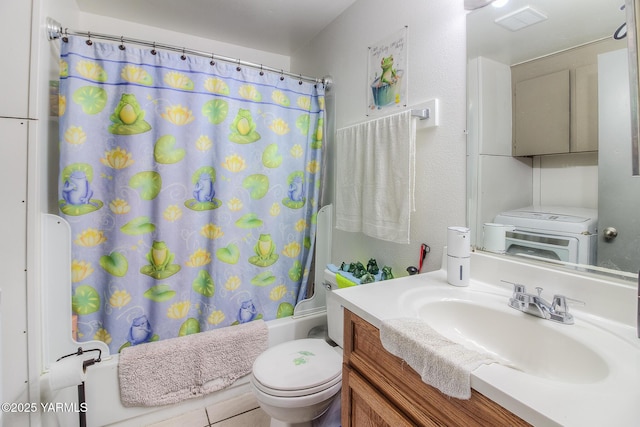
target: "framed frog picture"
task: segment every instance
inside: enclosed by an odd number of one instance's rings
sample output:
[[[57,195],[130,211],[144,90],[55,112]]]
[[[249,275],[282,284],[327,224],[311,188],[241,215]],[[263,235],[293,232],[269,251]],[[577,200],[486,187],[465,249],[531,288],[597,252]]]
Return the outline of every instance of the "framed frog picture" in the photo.
[[[399,31],[368,48],[367,108],[366,116],[378,116],[387,114],[392,110],[407,107],[407,67],[408,63],[407,46],[407,34],[408,28],[406,26]]]

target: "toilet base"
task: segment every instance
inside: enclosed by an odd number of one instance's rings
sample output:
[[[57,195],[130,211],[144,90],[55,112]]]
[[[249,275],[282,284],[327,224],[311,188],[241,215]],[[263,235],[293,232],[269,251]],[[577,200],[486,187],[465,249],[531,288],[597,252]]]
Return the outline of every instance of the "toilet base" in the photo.
[[[312,427],[312,423],[311,421],[299,423],[288,423],[278,420],[274,418],[271,418],[270,427]]]

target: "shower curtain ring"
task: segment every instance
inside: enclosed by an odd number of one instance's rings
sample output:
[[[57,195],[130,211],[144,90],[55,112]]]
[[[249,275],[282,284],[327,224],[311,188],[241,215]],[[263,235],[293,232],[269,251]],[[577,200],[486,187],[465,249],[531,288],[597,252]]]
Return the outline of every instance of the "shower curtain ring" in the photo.
[[[264,65],[260,64],[260,73],[259,71],[260,76],[264,76],[263,66]]]
[[[65,28],[64,31],[62,39],[63,42],[68,43],[69,39],[68,38],[68,28]]]
[[[211,57],[210,65],[213,66],[215,65],[215,61],[214,58],[215,56],[212,52]]]
[[[124,38],[122,35],[120,41],[121,41],[121,45],[120,43],[119,48],[120,50],[124,50],[126,49],[124,45]]]
[[[182,54],[180,58],[183,60],[186,60],[185,49],[183,46],[182,53]]]
[[[153,55],[156,55],[157,54],[156,47],[156,42],[153,42],[153,47],[150,53]]]
[[[299,85],[302,85],[303,83],[302,79],[302,75],[300,73],[299,78]]]
[[[90,46],[94,43],[91,40],[91,33],[89,32],[87,32],[88,39],[85,43],[89,46]]]
[[[241,70],[240,63],[240,59],[237,59],[237,64],[238,64],[236,68],[236,71],[240,72]]]
[[[284,72],[281,68],[281,74],[280,79],[282,82],[285,78],[284,77]]]

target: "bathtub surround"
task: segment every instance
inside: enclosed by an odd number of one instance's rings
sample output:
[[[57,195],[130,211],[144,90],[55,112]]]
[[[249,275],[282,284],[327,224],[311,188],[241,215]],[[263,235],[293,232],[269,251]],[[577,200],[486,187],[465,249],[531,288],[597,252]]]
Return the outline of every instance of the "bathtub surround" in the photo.
[[[248,323],[172,339],[125,348],[120,354],[118,369],[121,402],[126,407],[167,405],[202,396],[227,387],[250,372],[255,359],[268,348],[268,330],[264,321],[257,320]]]

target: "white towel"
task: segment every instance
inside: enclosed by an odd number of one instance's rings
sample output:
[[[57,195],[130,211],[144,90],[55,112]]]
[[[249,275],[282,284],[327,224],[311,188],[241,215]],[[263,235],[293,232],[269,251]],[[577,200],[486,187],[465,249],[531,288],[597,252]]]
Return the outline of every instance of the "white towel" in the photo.
[[[409,244],[410,216],[415,207],[414,195],[415,179],[415,125],[411,117],[411,112],[407,111],[337,130],[336,215],[336,228],[346,231],[355,232],[360,231],[369,236],[391,242]]]
[[[385,349],[391,353],[405,360],[419,374],[424,382],[438,389],[446,395],[460,399],[467,399],[471,398],[470,377],[470,372],[483,364],[498,363],[496,359],[489,355],[480,353],[453,342],[441,335],[428,325],[424,320],[416,318],[397,318],[383,321],[380,330],[381,341]]]
[[[186,399],[200,396],[227,387],[243,376],[251,372],[252,366],[257,356],[268,348],[268,330],[263,319],[251,322],[200,333],[143,344],[125,348],[120,352],[118,368],[121,402],[125,407],[142,406],[155,406],[176,403]]]

